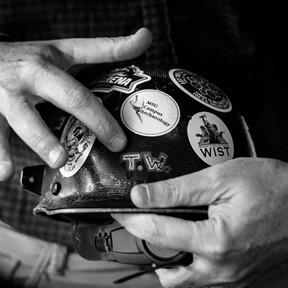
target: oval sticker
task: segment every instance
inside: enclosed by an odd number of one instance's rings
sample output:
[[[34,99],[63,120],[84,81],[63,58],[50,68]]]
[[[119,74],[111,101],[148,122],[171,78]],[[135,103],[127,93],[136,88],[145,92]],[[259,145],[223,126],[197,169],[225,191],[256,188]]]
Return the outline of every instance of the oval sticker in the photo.
[[[171,69],[169,72],[169,76],[173,83],[185,93],[191,97],[195,100],[210,108],[211,108],[220,112],[227,112],[231,111],[232,107],[231,103],[225,94],[215,85],[204,78],[189,71],[181,69]]]
[[[227,127],[221,119],[215,115],[211,113],[207,112],[200,112],[193,115],[188,124],[187,128],[187,132],[190,144],[197,155],[207,164],[212,165],[226,161],[233,158],[234,154],[234,146],[232,137]]]
[[[166,134],[173,130],[178,124],[180,117],[180,110],[178,105],[174,99],[169,95],[162,91],[150,89],[145,89],[134,93],[127,97],[123,103],[121,109],[121,117],[122,121],[127,128],[136,134],[144,136],[148,136],[152,137],[159,136]]]
[[[60,170],[61,174],[65,177],[70,177],[74,175],[82,166],[87,158],[95,141],[96,137],[82,122],[75,118],[76,117],[71,116],[68,120],[65,126],[60,140],[64,145],[67,151],[68,156],[68,160],[64,166]]]

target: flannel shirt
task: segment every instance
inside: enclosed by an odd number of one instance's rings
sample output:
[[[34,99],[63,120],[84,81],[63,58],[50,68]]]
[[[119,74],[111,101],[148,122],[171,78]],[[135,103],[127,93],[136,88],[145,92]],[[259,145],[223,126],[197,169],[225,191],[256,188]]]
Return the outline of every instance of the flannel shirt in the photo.
[[[243,9],[247,1],[233,0],[202,1],[186,0],[175,1],[163,0],[88,0],[84,1],[70,0],[0,0],[0,32],[11,37],[12,41],[41,40],[82,37],[92,37],[128,35],[143,26],[151,29],[154,37],[152,45],[147,51],[143,60],[148,65],[166,65],[177,66],[199,74],[209,79],[224,90],[231,100],[234,106],[239,106],[241,113],[249,105],[251,111],[257,106],[257,111],[247,115],[253,126],[257,119],[262,117],[262,101],[254,105],[249,99],[252,95],[256,98],[262,97],[263,91],[260,86],[263,81],[262,65],[255,55],[258,51],[257,44],[253,33],[257,30],[251,17],[254,11],[248,3],[251,10]],[[19,175],[22,167],[42,163],[41,159],[34,153],[12,132],[11,141],[11,147],[17,169],[13,178],[9,181],[0,184],[0,218],[7,223],[25,233],[50,241],[71,245],[70,232],[70,225],[39,217],[33,216],[32,211],[38,200],[37,196],[22,190],[19,184]]]

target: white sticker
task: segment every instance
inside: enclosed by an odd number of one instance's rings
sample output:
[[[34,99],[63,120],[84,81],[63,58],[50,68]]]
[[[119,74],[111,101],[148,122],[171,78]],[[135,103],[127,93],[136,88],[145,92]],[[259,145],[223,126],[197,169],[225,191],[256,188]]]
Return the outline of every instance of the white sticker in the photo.
[[[64,167],[60,168],[61,174],[65,177],[70,177],[74,175],[82,166],[87,158],[95,141],[96,137],[83,123],[75,118],[76,117],[71,116],[68,120],[63,131],[60,142],[63,143],[67,151],[69,157],[67,162]]]
[[[234,154],[234,146],[232,137],[227,127],[221,119],[215,115],[211,113],[207,112],[199,112],[192,116],[188,124],[187,129],[188,138],[191,145],[193,149],[200,158],[207,164],[212,165],[226,161],[233,158]]]
[[[172,97],[162,91],[150,89],[145,89],[134,93],[127,97],[123,103],[121,109],[121,118],[125,126],[130,130],[138,135],[154,137],[155,136],[160,136],[168,133],[176,127],[179,121],[180,115],[180,110],[178,105]]]
[[[181,69],[171,69],[169,72],[169,76],[173,83],[185,93],[191,97],[195,100],[208,107],[221,112],[227,112],[231,111],[232,107],[231,103],[225,94],[215,85],[204,78],[189,71]]]

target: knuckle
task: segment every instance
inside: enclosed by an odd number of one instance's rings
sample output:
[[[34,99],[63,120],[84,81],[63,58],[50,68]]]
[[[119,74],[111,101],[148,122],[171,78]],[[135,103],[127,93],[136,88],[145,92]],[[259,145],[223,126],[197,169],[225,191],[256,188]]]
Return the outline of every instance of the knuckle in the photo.
[[[181,286],[173,283],[173,284],[169,281],[170,280],[163,277],[161,277],[159,278],[161,285],[165,288],[171,288],[182,287],[186,287],[182,285],[184,284],[182,283],[181,282]]]
[[[22,54],[23,56],[18,58],[17,63],[22,69],[29,70],[24,72],[36,73],[35,72],[36,70],[37,72],[47,69],[48,65],[48,63],[53,62],[52,59],[53,59],[60,53],[56,53],[56,48],[49,44],[37,45],[30,45],[28,44],[22,47]]]
[[[224,262],[228,257],[230,253],[230,241],[225,236],[222,236],[218,237],[214,244],[211,248],[211,254],[213,259],[218,262]]]
[[[56,48],[52,49],[52,45],[44,44],[41,45],[37,44],[28,43],[22,44],[13,43],[9,43],[9,45],[2,47],[4,46],[0,47],[3,48],[3,52],[6,56],[5,59],[8,59],[10,64],[11,63],[17,64],[20,66],[27,66],[26,64],[38,62],[40,58],[41,59],[47,59],[53,55]]]
[[[23,59],[19,59],[17,62],[18,65],[22,71],[23,75],[33,75],[36,73],[44,73],[42,72],[46,70],[47,65],[45,61],[40,55],[36,54],[34,55],[30,55],[30,56]]]
[[[112,45],[111,52],[110,56],[111,56],[112,61],[119,61],[117,60],[121,59],[121,55],[120,51],[119,46],[121,46],[120,44],[124,42],[125,37],[121,36],[120,37],[114,38],[112,38],[112,41],[114,45]]]
[[[29,122],[24,123],[22,116],[28,114],[31,110],[30,105],[26,102],[25,98],[19,98],[19,99],[15,97],[14,101],[10,101],[7,109],[6,110],[6,117],[7,121],[12,128],[21,127],[23,135],[26,135],[25,140],[29,146],[41,156],[46,159],[48,156],[49,152],[52,148],[51,142],[48,134],[34,131],[30,127]]]
[[[25,114],[28,109],[28,104],[25,99],[26,98],[20,97],[11,97],[7,102],[6,100],[5,111],[5,115],[7,120],[9,124],[13,125],[13,123],[17,122],[17,120],[22,113],[24,113]]]
[[[161,236],[160,238],[160,233],[161,233],[159,228],[160,228],[155,218],[151,218],[148,224],[150,225],[145,225],[142,230],[142,234],[143,238],[144,238],[149,241],[153,243],[159,243]]]
[[[22,57],[17,60],[17,63],[24,69],[29,70],[33,72],[41,70],[46,69],[52,64],[63,68],[67,67],[68,60],[64,57],[63,53],[52,44],[32,45],[26,44],[28,45],[23,46]]]
[[[31,45],[27,47],[30,51],[29,55],[28,53],[30,59],[32,60],[36,60],[37,63],[37,60],[41,59],[45,59],[45,54],[47,50],[48,49],[44,49],[44,46],[36,45]]]
[[[223,165],[217,165],[207,168],[209,172],[208,173],[209,179],[211,179],[211,183],[215,183],[216,182],[220,179],[222,179],[223,174],[225,173],[225,168],[224,170]]]
[[[64,104],[69,109],[76,110],[74,109],[81,110],[86,108],[90,106],[91,101],[91,97],[89,93],[78,88],[73,88],[75,89],[70,89],[65,93]]]
[[[43,44],[45,45],[35,46],[36,50],[35,51],[35,55],[38,55],[39,58],[49,60],[53,59],[59,52],[58,51],[54,45],[50,44]]]
[[[48,146],[47,135],[40,135],[36,133],[32,133],[29,138],[30,138],[30,143],[33,149],[43,157],[47,158],[48,154],[48,152],[51,148],[49,144]]]
[[[208,184],[211,190],[213,190],[217,191],[219,188],[220,187],[225,187],[225,186],[227,182],[228,173],[230,173],[229,168],[228,170],[225,164],[226,163],[220,163],[222,164],[212,166],[212,167],[207,168],[209,172],[205,175],[207,176],[206,178],[209,184]],[[232,179],[230,178],[228,179],[232,181]]]
[[[218,262],[221,262],[225,260],[227,256],[227,250],[224,248],[226,248],[224,244],[225,243],[218,243],[210,250],[212,250],[212,254],[211,252],[213,259],[214,259]]]
[[[235,284],[241,281],[241,276],[239,275],[241,275],[238,270],[238,269],[235,268],[230,265],[229,270],[227,267],[225,275],[225,282],[227,283],[231,283],[229,284],[233,283]]]
[[[228,267],[228,265],[224,265],[226,266],[220,268],[220,271],[218,268],[217,282],[222,283],[226,283],[224,284],[228,287],[243,287],[239,285],[241,282],[243,276],[241,272],[237,266],[231,263],[230,262]]]
[[[217,262],[224,262],[230,257],[232,252],[233,252],[233,244],[234,242],[229,232],[229,230],[226,226],[226,222],[225,221],[221,219],[217,219],[215,225],[217,228],[215,232],[215,236],[214,240],[209,242],[209,244],[207,248],[208,253],[211,255],[212,259],[216,261]]]
[[[1,100],[0,110],[1,114],[3,114],[5,116],[7,112],[6,112],[10,97],[10,88],[4,87],[7,85],[3,83],[0,83],[0,102]]]
[[[98,119],[98,120],[95,124],[95,130],[96,130],[98,135],[102,135],[100,136],[106,135],[106,137],[108,136],[106,132],[107,132],[108,128],[108,126],[109,126],[107,122],[104,118],[102,119]]]
[[[96,134],[101,140],[105,145],[111,145],[113,139],[117,133],[115,128],[109,120],[105,115],[99,116],[97,118],[94,125],[93,126],[93,132],[94,130]]]
[[[34,132],[36,131],[29,131],[29,137],[27,140],[27,144],[43,159],[48,162],[49,160],[49,154],[54,147],[54,144],[52,140],[51,142],[50,136],[49,134],[42,131]]]
[[[41,59],[45,60],[45,61],[55,65],[58,67],[65,69],[69,66],[70,61],[67,56],[62,53],[54,44],[50,43],[49,44],[45,44],[40,46],[39,48],[39,52],[37,53]]]
[[[117,37],[113,37],[109,38],[110,37],[103,38],[103,42],[107,48],[108,47],[110,48],[106,50],[107,52],[108,58],[113,62],[121,60],[122,56],[121,54],[122,49],[121,48],[123,43],[125,43],[125,39],[130,36],[121,36]]]
[[[26,143],[43,159],[43,160],[53,168],[59,168],[55,166],[53,165],[55,164],[53,158],[51,161],[51,151],[58,147],[57,146],[56,142],[50,137],[54,137],[48,133],[42,132],[41,134],[40,130],[38,133],[31,133],[31,135],[29,135],[29,142]]]
[[[164,187],[162,195],[163,199],[165,199],[166,204],[175,205],[179,203],[181,203],[181,189],[179,184],[177,180],[173,179],[169,180],[164,182]]]
[[[15,169],[13,165],[12,161],[7,162],[6,158],[5,160],[5,169],[0,169],[0,182],[3,181],[9,180],[12,177],[14,173],[14,169]],[[0,154],[0,163],[2,159],[1,155]]]
[[[24,47],[24,51],[27,59],[34,63],[35,60],[36,64],[39,60],[47,60],[51,58],[55,53],[56,50],[52,45],[48,44],[37,45],[29,44],[31,45],[27,44]]]

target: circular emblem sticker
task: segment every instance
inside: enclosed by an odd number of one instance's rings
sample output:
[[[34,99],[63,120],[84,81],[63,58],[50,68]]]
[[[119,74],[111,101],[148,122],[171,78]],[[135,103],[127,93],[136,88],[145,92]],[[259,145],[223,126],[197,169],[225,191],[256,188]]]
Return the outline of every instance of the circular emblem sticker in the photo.
[[[204,78],[189,71],[181,69],[172,69],[169,71],[169,75],[173,83],[185,93],[191,97],[195,100],[210,108],[211,108],[220,112],[227,112],[231,111],[232,107],[231,103],[225,94],[215,85]]]
[[[193,115],[188,124],[187,128],[187,132],[190,144],[197,155],[207,164],[212,165],[226,161],[233,158],[234,154],[234,146],[232,137],[227,127],[221,119],[215,115],[211,113],[207,112],[200,112]]]
[[[178,105],[174,99],[169,95],[159,90],[145,89],[134,93],[127,97],[123,103],[121,109],[121,118],[125,126],[130,130],[136,134],[144,136],[149,136],[151,137],[163,135],[173,130],[178,124],[180,116],[180,110]]]
[[[76,117],[71,116],[68,120],[65,126],[60,140],[64,145],[67,151],[68,156],[68,160],[64,167],[60,168],[61,174],[65,177],[70,177],[74,175],[82,166],[87,158],[96,138],[96,136],[80,121],[75,118]]]

